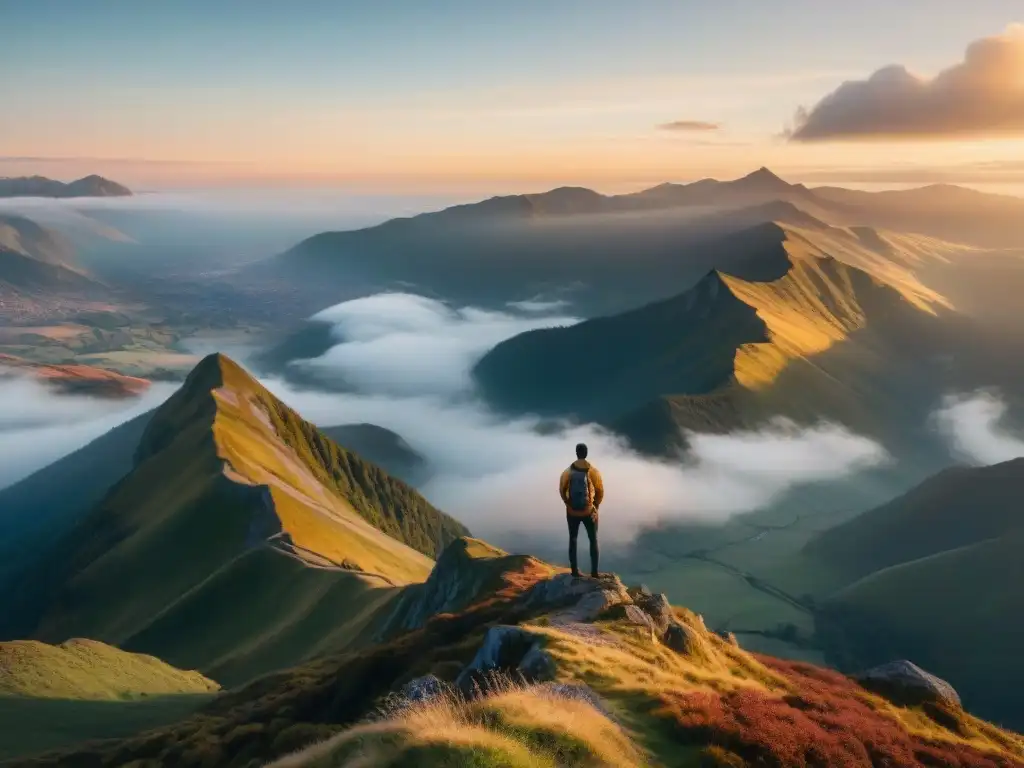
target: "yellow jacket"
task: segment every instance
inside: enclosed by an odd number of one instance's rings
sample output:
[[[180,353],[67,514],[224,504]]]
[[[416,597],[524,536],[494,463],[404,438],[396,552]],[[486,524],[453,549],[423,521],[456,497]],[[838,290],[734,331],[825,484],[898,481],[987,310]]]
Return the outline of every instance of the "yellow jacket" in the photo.
[[[579,517],[586,517],[596,514],[604,498],[603,481],[600,472],[585,459],[578,459],[561,474],[559,485],[560,496],[566,507],[567,514]],[[573,510],[569,505],[568,496],[569,488],[570,470],[574,467],[581,470],[588,469],[588,493],[590,501],[590,508],[584,511]]]

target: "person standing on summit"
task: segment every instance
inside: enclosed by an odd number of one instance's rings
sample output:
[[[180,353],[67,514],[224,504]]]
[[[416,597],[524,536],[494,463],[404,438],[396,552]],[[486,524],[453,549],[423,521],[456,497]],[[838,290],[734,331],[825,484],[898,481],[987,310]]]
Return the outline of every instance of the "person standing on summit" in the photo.
[[[604,497],[603,481],[599,471],[587,461],[588,447],[580,442],[576,447],[576,460],[561,474],[559,486],[560,497],[565,505],[569,534],[569,558],[573,577],[580,577],[577,556],[577,543],[579,528],[582,522],[587,531],[590,547],[591,577],[595,578],[599,576],[598,565],[599,552],[597,539],[598,525],[598,511]]]

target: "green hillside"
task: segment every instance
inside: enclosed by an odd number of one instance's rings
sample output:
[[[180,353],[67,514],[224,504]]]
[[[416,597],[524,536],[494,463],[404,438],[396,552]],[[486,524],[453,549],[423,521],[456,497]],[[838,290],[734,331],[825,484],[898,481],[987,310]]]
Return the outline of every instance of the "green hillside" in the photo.
[[[1024,493],[1024,458],[985,467],[956,467],[943,471],[890,502],[823,533],[806,546],[805,554],[840,571],[851,581],[881,569],[998,538],[1024,527],[1024,520],[1015,501]]]
[[[149,418],[135,448],[132,469],[114,485],[21,582],[24,592],[17,611],[3,621],[26,635],[52,643],[84,636],[158,656],[181,666],[219,672],[233,682],[307,657],[342,635],[351,642],[400,585],[424,580],[432,567],[431,555],[466,529],[436,509],[410,487],[331,441],[266,391],[232,360],[213,354],[200,363],[177,392]],[[324,631],[328,617],[338,634]]]
[[[32,640],[0,642],[0,760],[62,747],[89,740],[124,737],[185,717],[209,702],[220,689],[218,684],[197,672],[179,670],[152,656],[129,653],[99,642],[77,638],[57,645],[50,645]]]
[[[817,620],[819,639],[831,660],[845,668],[861,667],[883,658],[910,657],[948,680],[959,690],[966,705],[983,715],[1017,728],[1024,727],[1018,692],[1024,683],[1024,671],[1018,662],[1019,638],[1024,630],[1024,557],[1024,520],[1019,513],[1019,500],[1024,492],[1024,460],[1020,459],[988,467],[953,469],[936,476],[900,498],[826,532],[808,544],[803,556],[844,574],[850,584],[822,602]]]
[[[152,656],[129,653],[93,640],[72,639],[55,646],[33,641],[13,641],[0,643],[0,696],[60,699],[120,700],[160,695],[210,693],[219,690],[219,685],[198,673],[179,670]]]

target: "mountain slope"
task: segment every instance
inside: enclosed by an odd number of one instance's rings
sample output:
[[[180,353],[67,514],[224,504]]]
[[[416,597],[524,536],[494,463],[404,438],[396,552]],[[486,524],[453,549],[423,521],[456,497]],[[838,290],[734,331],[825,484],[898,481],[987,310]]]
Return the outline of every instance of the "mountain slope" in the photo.
[[[0,245],[0,292],[8,292],[12,291],[23,294],[45,294],[49,292],[79,292],[83,291],[98,292],[104,290],[101,285],[79,272],[62,265],[40,261],[17,250]]]
[[[16,641],[0,643],[0,696],[23,696],[35,698],[118,700],[154,695],[209,693],[220,689],[217,684],[197,673],[178,670],[153,657],[127,653],[99,642],[81,639],[73,639],[55,646],[33,641]]]
[[[956,685],[966,704],[980,713],[1019,728],[1024,724],[1018,693],[1024,682],[1016,640],[1024,630],[1024,593],[1019,586],[1024,578],[1024,523],[1018,501],[1024,493],[1024,458],[988,467],[950,469],[930,479],[903,496],[824,533],[808,544],[803,554],[844,575],[847,585],[823,603],[818,630],[834,660],[845,667],[862,666],[896,654],[913,658]]]
[[[0,214],[0,246],[20,253],[41,262],[55,265],[72,266],[74,258],[74,247],[63,235],[26,217],[8,214]]]
[[[91,175],[74,181],[66,183],[40,176],[22,177],[0,177],[0,198],[9,197],[45,197],[60,198],[130,196],[132,192],[126,187],[97,175]]]
[[[947,184],[938,184],[914,189],[868,192],[832,187],[817,187],[811,190],[816,198],[828,206],[830,222],[844,224],[862,224],[923,234],[955,242],[962,242],[986,248],[1018,248],[1024,246],[1024,199],[1015,196],[991,194]]]
[[[115,483],[132,470],[134,451],[153,413],[146,413],[122,424],[83,447],[9,487],[0,490],[0,590],[13,590],[12,579],[82,520]],[[0,628],[7,622],[0,619]]]
[[[618,315],[590,320],[571,327],[532,331],[501,343],[480,360],[473,375],[486,399],[503,410],[572,417],[612,425],[640,446],[659,453],[671,448],[680,427],[705,430],[745,427],[778,412],[799,419],[828,416],[847,423],[870,419],[870,413],[839,382],[878,378],[877,373],[894,359],[916,359],[933,354],[930,327],[937,316],[948,312],[944,299],[918,282],[905,262],[934,257],[927,242],[898,243],[878,233],[865,245],[865,234],[823,226],[814,230],[768,223],[727,238],[733,252],[733,267],[713,271],[685,294]],[[571,375],[552,376],[553,370],[572,371]],[[894,253],[887,256],[879,247],[879,241]]]
[[[430,470],[425,457],[413,449],[401,436],[390,430],[373,424],[361,423],[321,428],[321,432],[338,444],[381,467],[391,475],[413,485],[420,485],[429,478]]]
[[[150,417],[134,451],[133,466],[22,583],[23,603],[7,630],[51,642],[82,635],[143,652],[158,648],[170,663],[205,670],[234,663],[242,676],[266,670],[259,662],[243,663],[236,659],[276,659],[288,663],[313,651],[320,634],[302,635],[301,626],[338,601],[318,599],[335,589],[348,590],[347,615],[333,615],[337,625],[364,620],[368,604],[384,601],[403,583],[425,579],[433,561],[428,557],[466,529],[431,506],[411,488],[332,442],[275,398],[231,360],[213,354],[198,364],[181,389]],[[197,610],[206,622],[203,637],[185,634],[186,644],[168,647],[167,638],[198,621]],[[254,562],[271,581],[261,589],[253,574]],[[282,652],[276,645],[293,628],[297,634]],[[288,600],[263,600],[281,589]]]
[[[442,555],[436,568],[463,573],[470,582],[476,559],[490,576],[464,607],[438,607],[426,623],[355,653],[335,654],[261,679],[222,696],[191,719],[129,738],[33,758],[36,767],[76,764],[87,759],[98,768],[129,763],[238,768],[280,759],[279,766],[391,764],[395,765],[566,766],[603,765],[814,766],[823,765],[915,767],[921,765],[1010,768],[1024,761],[1024,739],[972,717],[951,700],[935,696],[913,699],[911,690],[897,686],[884,697],[835,672],[749,653],[706,627],[700,615],[670,606],[664,596],[626,587],[613,575],[579,581],[530,557],[506,556],[479,542],[454,542],[457,553]],[[430,578],[436,585],[448,580],[438,572]]]
[[[1024,520],[1018,512],[1015,501],[1024,491],[1024,458],[985,467],[958,467],[945,470],[881,507],[862,513],[850,521],[823,533],[807,545],[805,553],[844,572],[851,581],[881,569],[997,538],[1024,527]]]

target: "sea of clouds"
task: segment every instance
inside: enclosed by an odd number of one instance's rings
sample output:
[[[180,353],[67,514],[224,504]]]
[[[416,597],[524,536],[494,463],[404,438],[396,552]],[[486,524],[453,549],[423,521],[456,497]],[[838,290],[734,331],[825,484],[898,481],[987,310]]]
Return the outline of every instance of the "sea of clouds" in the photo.
[[[317,319],[332,323],[338,343],[318,359],[296,363],[316,370],[318,377],[334,377],[356,390],[353,394],[303,389],[281,378],[262,379],[264,385],[309,420],[322,426],[368,421],[393,430],[430,461],[434,474],[422,490],[433,503],[463,521],[478,535],[501,542],[504,537],[560,533],[564,524],[557,494],[558,474],[572,461],[576,442],[587,442],[591,459],[603,474],[607,492],[601,520],[604,541],[628,543],[643,526],[664,520],[714,523],[762,507],[802,484],[842,479],[891,461],[882,446],[828,422],[806,429],[781,420],[761,430],[720,435],[691,435],[691,452],[682,460],[658,462],[633,453],[621,440],[594,425],[552,425],[533,418],[509,418],[494,413],[474,397],[470,371],[479,358],[500,341],[527,330],[576,322],[575,318],[539,300],[499,312],[454,306],[413,294],[390,293],[342,303],[318,313]],[[159,403],[174,389],[171,385],[156,384],[143,398],[130,404],[59,396],[27,380],[0,380],[0,486],[7,485]],[[991,463],[1024,455],[1024,442],[1002,429],[1003,404],[990,392],[950,398],[934,419],[956,455],[971,464]],[[249,350],[222,350],[244,363]]]
[[[594,425],[556,427],[533,418],[510,418],[493,413],[473,396],[471,368],[489,349],[506,338],[533,329],[571,324],[579,321],[540,299],[510,305],[506,312],[450,307],[439,301],[411,294],[389,293],[343,303],[318,313],[315,319],[332,323],[338,343],[321,357],[296,364],[316,371],[319,380],[331,375],[359,391],[353,395],[300,390],[279,379],[263,381],[267,387],[310,420],[323,426],[364,420],[394,430],[431,461],[435,474],[422,491],[437,505],[456,516],[481,535],[500,538],[502,534],[538,534],[564,524],[557,494],[559,474],[573,460],[575,443],[585,442],[606,483],[607,497],[602,509],[602,533],[605,540],[628,541],[642,525],[666,519],[716,522],[762,506],[797,484],[840,478],[888,460],[880,445],[829,423],[805,430],[782,420],[758,432],[691,436],[691,451],[684,461],[656,461],[634,453],[619,439]]]

